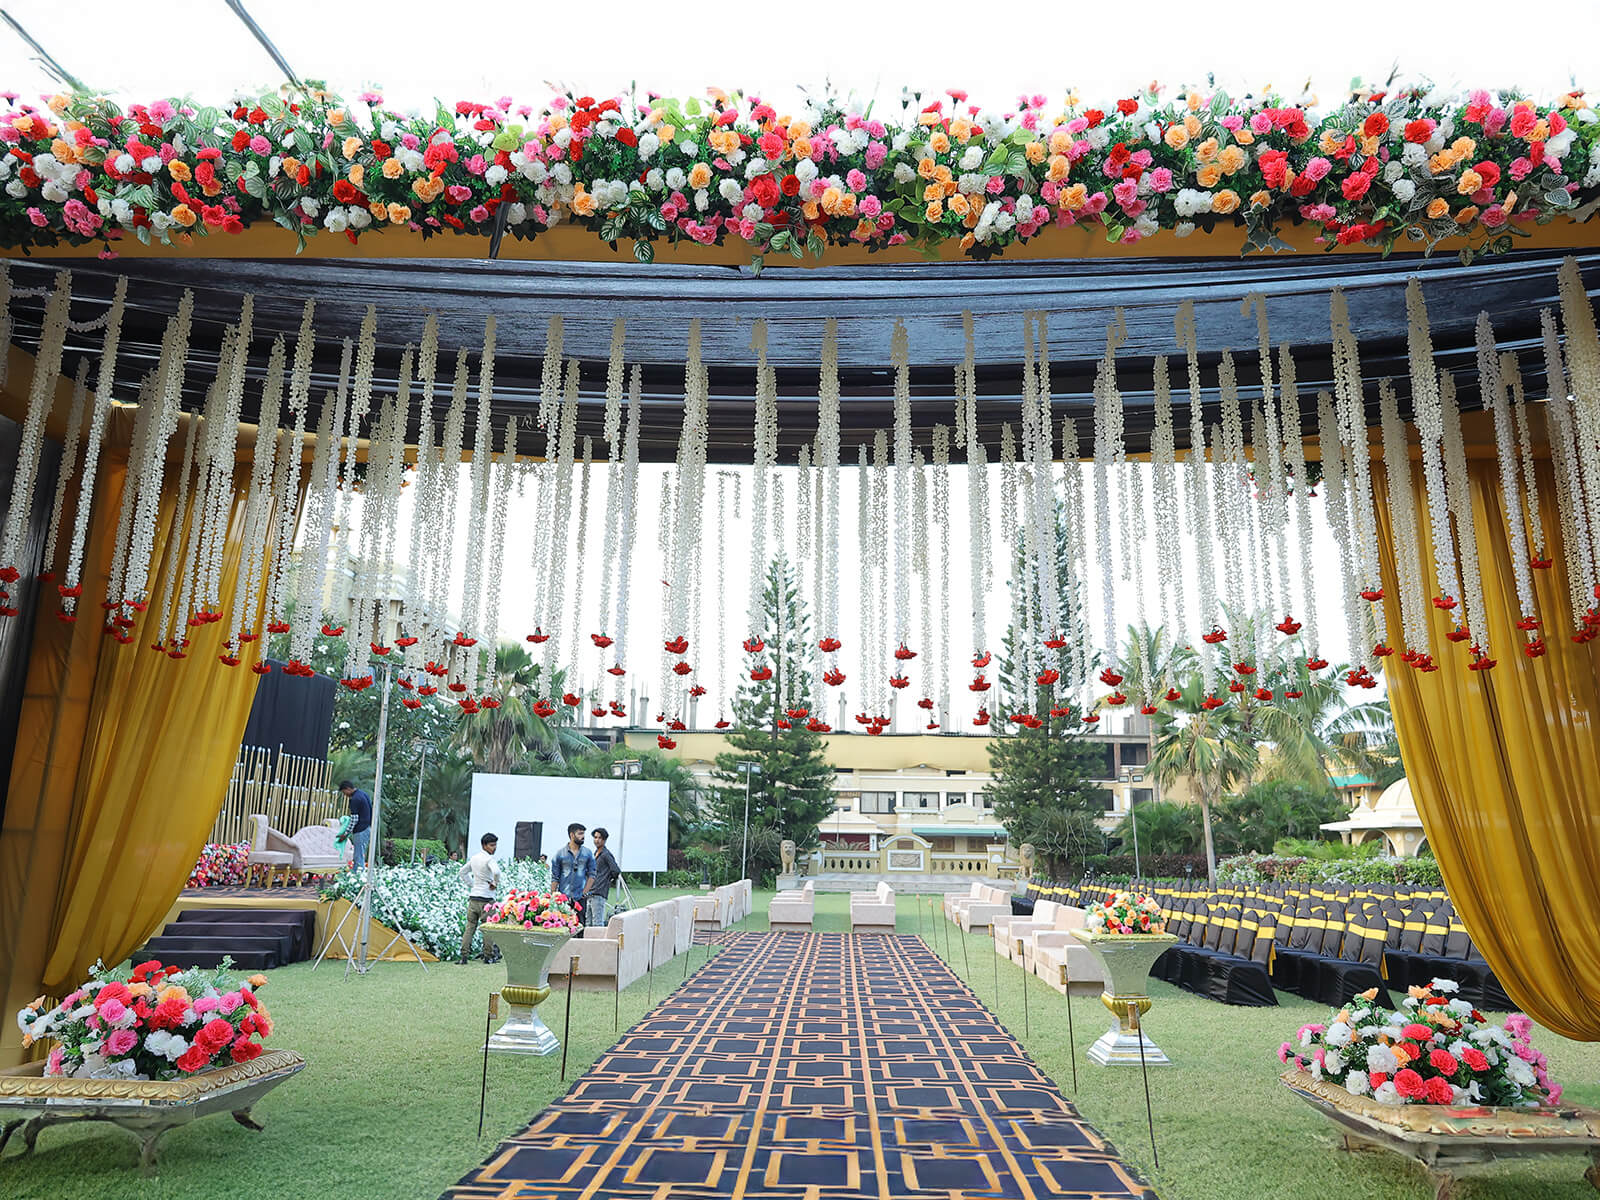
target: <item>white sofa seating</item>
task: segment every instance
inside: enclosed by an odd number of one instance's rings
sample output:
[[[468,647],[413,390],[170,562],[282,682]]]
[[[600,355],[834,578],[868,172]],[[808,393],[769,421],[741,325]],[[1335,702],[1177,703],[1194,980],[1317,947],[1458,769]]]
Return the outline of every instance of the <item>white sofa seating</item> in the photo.
[[[894,934],[896,925],[896,911],[895,894],[888,884],[879,882],[873,892],[852,892],[850,898],[850,925],[852,934]]]
[[[1059,906],[1054,929],[1037,932],[1023,944],[1027,968],[1057,991],[1067,993],[1068,985],[1065,976],[1070,978],[1071,989],[1076,993],[1095,993],[1103,990],[1105,982],[1104,973],[1099,961],[1070,931],[1084,927],[1085,910],[1071,906]]]
[[[795,931],[800,932],[809,932],[813,929],[814,911],[814,884],[808,880],[801,889],[778,893],[769,904],[768,915],[769,929],[773,932]]]
[[[942,910],[946,919],[952,921],[958,921],[957,913],[959,908],[965,904],[980,898],[984,884],[981,880],[972,883],[965,892],[946,893],[943,898]]]
[[[290,840],[296,849],[298,857],[295,870],[310,872],[329,872],[343,869],[350,851],[348,842],[341,846],[335,840],[343,818],[332,818],[322,824],[301,829]]]
[[[1040,900],[1036,902],[1032,915],[1025,916],[1017,915],[993,918],[991,926],[996,954],[1022,965],[1024,961],[1025,946],[1035,933],[1053,929],[1057,912],[1061,906],[1054,901]]]
[[[648,909],[634,909],[613,916],[604,928],[588,927],[582,937],[574,939],[558,950],[550,968],[550,976],[565,976],[574,954],[578,958],[572,984],[578,990],[614,991],[625,988],[645,973],[649,958],[649,944],[653,919]]]
[[[249,817],[252,827],[252,836],[247,861],[249,872],[249,878],[253,880],[255,872],[258,867],[263,869],[267,886],[272,887],[275,876],[281,867],[285,884],[295,863],[295,849],[287,836],[269,827],[267,816],[256,814]]]
[[[689,950],[693,943],[696,926],[696,908],[701,898],[692,894],[687,894],[671,898],[671,903],[677,908],[673,942],[674,954],[680,954]]]
[[[694,922],[696,931],[718,931],[727,927],[731,905],[731,899],[725,886],[696,898],[694,910]]]
[[[970,899],[957,908],[957,923],[964,933],[977,929],[988,929],[996,917],[1007,917],[1011,915],[1010,893],[1004,889],[984,886],[977,898]]]

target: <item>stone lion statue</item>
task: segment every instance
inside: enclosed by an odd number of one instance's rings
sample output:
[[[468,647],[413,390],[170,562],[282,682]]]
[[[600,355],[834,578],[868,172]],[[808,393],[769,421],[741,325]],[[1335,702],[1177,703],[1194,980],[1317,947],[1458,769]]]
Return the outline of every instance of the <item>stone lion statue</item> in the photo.
[[[1021,876],[1024,880],[1031,878],[1035,867],[1036,857],[1036,850],[1032,843],[1026,842],[1020,845],[1018,852]]]
[[[794,875],[796,868],[796,855],[797,847],[794,841],[785,839],[780,844],[781,874],[786,875]]]

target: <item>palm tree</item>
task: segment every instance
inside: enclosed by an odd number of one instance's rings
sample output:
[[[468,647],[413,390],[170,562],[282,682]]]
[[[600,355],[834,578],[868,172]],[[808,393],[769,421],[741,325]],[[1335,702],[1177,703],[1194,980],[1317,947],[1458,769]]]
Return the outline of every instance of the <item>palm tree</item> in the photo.
[[[1179,689],[1179,699],[1168,703],[1157,717],[1156,742],[1151,765],[1157,777],[1168,784],[1184,777],[1200,802],[1209,883],[1215,886],[1216,858],[1211,819],[1213,805],[1228,787],[1251,776],[1258,758],[1256,743],[1244,732],[1240,707],[1228,704],[1206,708],[1202,682],[1196,674]]]
[[[474,762],[471,757],[458,751],[448,751],[442,755],[429,761],[422,782],[423,797],[422,826],[426,832],[442,841],[450,851],[464,851],[468,828]]]
[[[1126,814],[1113,833],[1127,847],[1133,843],[1132,821],[1137,821],[1138,839],[1145,855],[1192,853],[1202,836],[1196,827],[1194,806],[1167,801],[1151,801]]]
[[[496,647],[494,677],[487,690],[501,702],[497,708],[486,708],[462,718],[455,735],[456,744],[468,751],[481,772],[509,774],[525,767],[533,755],[564,765],[568,757],[578,757],[595,751],[593,744],[576,731],[574,709],[559,702],[550,718],[541,718],[533,708],[542,697],[558,700],[565,689],[565,672],[553,671],[547,687],[540,685],[540,669],[524,646],[506,643]]]
[[[1117,668],[1124,677],[1118,688],[1140,705],[1154,704],[1192,664],[1193,652],[1170,639],[1162,626],[1152,627],[1146,622],[1129,625]],[[1146,720],[1149,758],[1153,760],[1156,742],[1156,723]],[[1153,801],[1161,802],[1160,779],[1156,777]]]

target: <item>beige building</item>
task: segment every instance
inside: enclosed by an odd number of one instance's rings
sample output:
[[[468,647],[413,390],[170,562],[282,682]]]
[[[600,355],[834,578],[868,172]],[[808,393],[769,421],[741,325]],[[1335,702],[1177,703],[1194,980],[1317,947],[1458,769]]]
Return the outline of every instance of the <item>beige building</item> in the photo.
[[[1322,830],[1339,833],[1346,844],[1361,845],[1373,839],[1383,839],[1384,853],[1399,857],[1416,857],[1426,845],[1426,837],[1407,779],[1403,778],[1379,792],[1375,785],[1351,791],[1357,797],[1348,818],[1321,825]]]

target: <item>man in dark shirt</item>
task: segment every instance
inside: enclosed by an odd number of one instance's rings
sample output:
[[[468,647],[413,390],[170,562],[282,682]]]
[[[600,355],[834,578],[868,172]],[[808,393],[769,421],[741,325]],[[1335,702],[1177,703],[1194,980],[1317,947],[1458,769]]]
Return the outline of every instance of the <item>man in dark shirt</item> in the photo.
[[[585,917],[588,924],[603,927],[608,919],[609,901],[609,891],[619,876],[620,870],[616,859],[607,847],[608,831],[601,826],[592,832],[595,844],[594,871],[585,886]]]
[[[346,797],[350,813],[355,820],[349,833],[353,851],[353,867],[358,870],[364,870],[366,866],[372,819],[372,800],[369,794],[359,788],[350,780],[340,782],[339,790]]]

